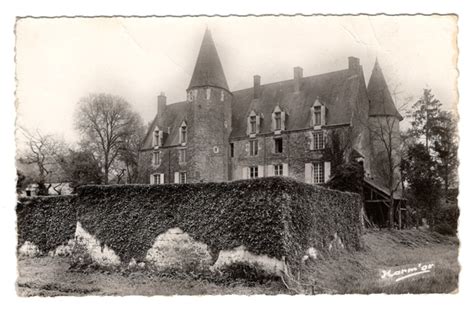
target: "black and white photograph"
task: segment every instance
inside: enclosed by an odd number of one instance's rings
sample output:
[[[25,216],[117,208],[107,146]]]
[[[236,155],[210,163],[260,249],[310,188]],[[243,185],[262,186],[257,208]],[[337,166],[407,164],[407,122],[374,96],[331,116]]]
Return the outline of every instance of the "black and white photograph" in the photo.
[[[17,277],[15,287],[18,297],[282,295],[305,296],[363,294],[455,294],[459,292],[459,167],[458,18],[456,14],[418,15],[311,15],[211,16],[103,16],[77,17],[17,16],[15,23],[15,76],[16,208],[16,253]]]

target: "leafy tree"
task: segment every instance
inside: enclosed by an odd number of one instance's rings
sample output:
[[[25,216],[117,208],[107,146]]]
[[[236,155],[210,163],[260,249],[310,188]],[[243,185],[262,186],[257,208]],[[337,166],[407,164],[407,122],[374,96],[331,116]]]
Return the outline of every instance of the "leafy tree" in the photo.
[[[444,188],[444,194],[447,201],[448,196],[448,190],[451,183],[457,180],[457,168],[458,164],[457,151],[458,147],[456,122],[451,112],[441,111],[438,117],[437,124],[433,129],[433,150],[435,154],[435,160],[437,164],[438,172],[439,177],[443,180]]]
[[[73,151],[75,150],[70,150],[68,156],[62,164],[65,169],[66,176],[72,187],[74,192],[76,192],[77,188],[82,185],[89,184],[100,184],[103,176],[100,165],[98,161],[94,156],[92,152],[85,150]]]
[[[80,132],[82,136],[82,144],[90,147],[93,152],[95,157],[99,162],[103,171],[103,183],[108,185],[110,171],[117,160],[121,152],[126,146],[126,142],[134,135],[141,122],[139,115],[132,111],[130,104],[120,97],[108,94],[92,94],[80,100],[75,116],[76,127]]]
[[[423,94],[415,104],[413,104],[413,110],[411,116],[412,120],[411,125],[410,134],[423,141],[426,149],[429,153],[432,147],[435,128],[437,126],[439,117],[441,104],[440,101],[435,98],[430,89],[424,89]]]
[[[437,167],[431,156],[426,149],[425,145],[421,143],[417,143],[409,147],[406,160],[404,162],[404,168],[409,186],[409,193],[411,198],[411,202],[417,207],[417,216],[427,218],[430,224],[433,225],[436,213],[439,209],[440,189],[440,184],[437,178]]]

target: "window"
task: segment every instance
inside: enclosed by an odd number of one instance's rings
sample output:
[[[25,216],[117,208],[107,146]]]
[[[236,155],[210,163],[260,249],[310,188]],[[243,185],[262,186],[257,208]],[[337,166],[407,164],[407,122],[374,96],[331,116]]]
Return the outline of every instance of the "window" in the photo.
[[[152,164],[155,166],[159,166],[161,161],[161,152],[159,151],[154,151],[153,153],[152,160]]]
[[[224,91],[222,90],[221,89],[221,93],[220,100],[223,101],[224,101],[225,97]]]
[[[281,112],[276,112],[274,113],[275,123],[275,130],[280,130],[283,128],[281,127],[282,125]]]
[[[282,153],[283,151],[283,139],[281,138],[275,138],[274,141],[274,153]]]
[[[250,133],[256,133],[257,124],[256,121],[256,116],[250,116]]]
[[[314,126],[321,126],[321,106],[315,106],[314,109]]]
[[[180,172],[179,175],[179,183],[181,184],[185,184],[186,182],[186,172]]]
[[[283,176],[283,164],[278,164],[274,165],[274,175],[277,176]]]
[[[258,178],[258,166],[251,166],[253,167],[249,167],[250,178],[252,179],[257,178]]]
[[[164,184],[164,174],[162,173],[156,173],[151,176],[151,179],[150,183],[153,184]]]
[[[153,147],[161,147],[163,142],[163,135],[162,131],[161,131],[157,128],[156,128],[153,133]]]
[[[324,167],[322,163],[320,162],[313,164],[313,183],[318,184],[323,183],[324,181]]]
[[[258,155],[258,141],[256,140],[251,140],[250,142],[249,140],[250,146],[250,156],[254,156]]]
[[[322,131],[318,131],[313,133],[313,149],[318,150],[324,149],[324,136]]]
[[[230,157],[234,157],[234,143],[230,143]]]
[[[318,162],[313,164],[313,183],[315,184],[319,184],[324,183],[324,165],[322,162]]]
[[[207,88],[206,91],[206,99],[209,100],[211,96],[211,88]]]
[[[187,127],[185,122],[183,122],[180,128],[180,143],[183,144],[187,142]]]
[[[178,150],[178,153],[179,163],[185,163],[186,161],[186,151],[185,149],[182,149]]]

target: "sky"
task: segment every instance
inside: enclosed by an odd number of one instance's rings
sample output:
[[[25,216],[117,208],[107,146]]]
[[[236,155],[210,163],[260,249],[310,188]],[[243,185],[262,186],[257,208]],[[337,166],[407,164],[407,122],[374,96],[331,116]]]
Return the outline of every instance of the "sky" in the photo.
[[[16,31],[17,126],[59,136],[72,143],[80,138],[74,127],[74,113],[79,99],[91,93],[104,92],[123,96],[142,117],[146,124],[156,115],[156,97],[161,92],[165,93],[169,103],[185,100],[185,91],[189,83],[206,26],[211,30],[231,91],[252,87],[254,74],[260,75],[263,84],[292,78],[294,66],[302,66],[305,77],[347,68],[348,56],[359,57],[367,81],[377,57],[398,106],[409,108],[422,93],[423,88],[430,88],[446,110],[455,110],[457,103],[457,75],[456,18],[447,16],[345,16],[273,17],[217,17],[157,18],[26,18],[17,20]]]

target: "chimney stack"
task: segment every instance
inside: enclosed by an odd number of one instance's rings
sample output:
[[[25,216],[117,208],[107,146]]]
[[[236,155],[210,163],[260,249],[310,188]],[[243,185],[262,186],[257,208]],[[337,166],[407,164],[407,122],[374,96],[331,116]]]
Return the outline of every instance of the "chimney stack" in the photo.
[[[349,57],[348,58],[348,66],[349,70],[354,71],[358,71],[360,67],[360,62],[359,58],[358,58],[351,56]]]
[[[294,67],[294,84],[295,92],[299,92],[300,90],[301,84],[301,80],[303,77],[303,69],[300,67]]]
[[[158,95],[157,106],[157,114],[160,121],[163,116],[166,105],[166,97],[164,92],[160,92],[160,95]]]
[[[253,89],[254,93],[254,99],[256,99],[260,97],[261,87],[261,76],[257,75],[254,75],[254,85]]]

